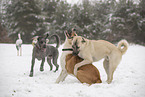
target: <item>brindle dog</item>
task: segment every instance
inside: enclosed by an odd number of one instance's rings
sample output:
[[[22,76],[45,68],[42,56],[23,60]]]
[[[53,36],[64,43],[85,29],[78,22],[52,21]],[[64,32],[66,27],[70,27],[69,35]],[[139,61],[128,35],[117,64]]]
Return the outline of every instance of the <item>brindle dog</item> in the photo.
[[[58,70],[59,66],[57,63],[57,60],[59,55],[58,48],[60,44],[60,39],[58,35],[53,35],[50,37],[54,37],[52,36],[56,37],[57,44],[56,47],[48,45],[47,43],[46,45],[46,39],[47,39],[49,35],[48,36],[48,33],[46,37],[41,37],[39,36],[37,40],[38,40],[33,49],[32,58],[32,63],[30,73],[30,75],[28,76],[33,77],[33,71],[35,70],[33,70],[35,62],[35,59],[42,60],[40,68],[40,71],[44,71],[44,67],[43,69],[44,65],[45,59],[47,56],[47,61],[50,67],[50,71],[52,70],[53,66],[51,62],[51,59],[53,63],[56,67],[56,70],[53,72],[56,72]]]

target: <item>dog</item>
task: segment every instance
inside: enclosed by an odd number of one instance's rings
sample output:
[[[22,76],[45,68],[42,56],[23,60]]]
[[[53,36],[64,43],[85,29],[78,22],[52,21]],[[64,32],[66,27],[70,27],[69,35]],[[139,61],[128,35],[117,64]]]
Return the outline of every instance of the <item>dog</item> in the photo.
[[[22,41],[20,33],[18,35],[18,39],[16,41],[16,46],[17,52],[17,56],[20,56],[18,55],[22,56]],[[20,53],[20,54],[19,55],[19,53]]]
[[[117,47],[113,44],[107,41],[103,40],[90,40],[80,36],[74,36],[73,40],[72,41],[73,54],[75,54],[82,58],[83,59],[85,59],[79,63],[76,64],[74,70],[74,75],[77,75],[77,71],[79,67],[84,66],[86,64],[90,64],[90,63],[98,61],[102,59],[102,58],[106,58],[105,59],[103,63],[104,68],[107,74],[107,83],[110,84],[112,82],[113,78],[113,74],[115,70],[120,62],[122,58],[122,55],[127,51],[128,47],[128,42],[126,40],[122,40],[118,43]],[[123,49],[122,47],[123,45]]]
[[[50,37],[54,37],[52,36],[56,37],[57,44],[56,47],[48,45],[47,43],[46,45],[46,40],[48,36],[48,35],[47,33],[46,37],[41,37],[40,35],[37,39],[37,42],[34,47],[33,49],[32,58],[32,63],[30,73],[30,75],[28,76],[33,77],[33,72],[34,72],[33,70],[35,62],[35,59],[42,60],[40,68],[40,71],[44,71],[44,70],[43,66],[44,68],[45,57],[47,57],[47,61],[50,67],[50,71],[52,70],[53,66],[51,63],[51,59],[54,65],[55,65],[56,69],[54,72],[56,72],[58,70],[59,66],[57,63],[57,61],[59,54],[58,48],[60,44],[60,39],[58,35],[53,35]]]
[[[34,47],[37,42],[38,36],[36,36],[32,38],[32,46]]]
[[[68,74],[66,68],[65,69],[66,64],[66,60],[65,62],[66,57],[68,54],[72,54],[72,51],[70,50],[66,50],[68,51],[64,51],[61,55],[60,60],[61,69],[62,68],[61,72],[56,81],[56,83],[58,83],[62,81],[64,81]],[[73,48],[72,47],[72,38],[77,35],[76,32],[76,30],[74,29],[72,29],[71,32],[67,33],[69,32],[65,31],[65,37],[66,37],[65,41],[63,45],[63,49]]]
[[[98,70],[94,65],[90,64],[86,64],[86,65],[80,67],[77,72],[76,78],[82,83],[86,83],[90,85],[93,84],[98,83],[102,83],[102,81],[100,77],[100,74]],[[66,57],[66,63],[65,67],[67,71],[68,74],[73,74],[74,76],[74,71],[73,73],[74,69],[74,66],[78,63],[82,61],[83,61],[83,59],[77,56],[71,55],[73,54],[68,54]]]

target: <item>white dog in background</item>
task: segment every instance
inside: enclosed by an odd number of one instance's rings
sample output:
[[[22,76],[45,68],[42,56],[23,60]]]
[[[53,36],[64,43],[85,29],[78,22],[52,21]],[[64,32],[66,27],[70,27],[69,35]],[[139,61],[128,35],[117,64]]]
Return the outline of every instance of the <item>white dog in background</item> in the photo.
[[[18,55],[22,56],[22,41],[20,33],[18,35],[18,39],[16,41],[16,46],[17,52],[17,56],[20,56]],[[19,55],[19,53],[20,53],[20,54]]]
[[[104,68],[107,74],[107,83],[110,84],[112,82],[113,78],[113,74],[116,69],[122,58],[122,56],[126,51],[128,48],[128,42],[126,40],[122,40],[118,43],[117,47],[113,44],[107,41],[103,40],[91,40],[84,38],[80,36],[76,36],[73,38],[72,45],[73,49],[73,53],[77,55],[83,59],[85,59],[81,62],[76,64],[74,70],[74,74],[77,75],[77,72],[78,68],[86,64],[89,64],[100,60],[104,58],[105,58],[104,63],[103,61]]]

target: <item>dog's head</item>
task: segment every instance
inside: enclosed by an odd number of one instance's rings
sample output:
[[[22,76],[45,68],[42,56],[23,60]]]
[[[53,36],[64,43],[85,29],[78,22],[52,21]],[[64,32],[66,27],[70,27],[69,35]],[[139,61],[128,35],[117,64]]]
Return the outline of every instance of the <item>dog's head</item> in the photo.
[[[66,40],[71,46],[73,38],[73,37],[78,35],[76,33],[76,28],[75,30],[73,27],[71,31],[67,31],[66,29],[65,34]]]
[[[49,35],[47,34],[45,37],[39,36],[37,39],[36,47],[42,51],[45,51],[46,49],[47,39]]]
[[[32,38],[32,43],[34,46],[37,42],[38,36],[36,36]]]
[[[73,54],[76,55],[78,55],[81,50],[86,46],[86,39],[80,36],[75,36],[72,41]]]

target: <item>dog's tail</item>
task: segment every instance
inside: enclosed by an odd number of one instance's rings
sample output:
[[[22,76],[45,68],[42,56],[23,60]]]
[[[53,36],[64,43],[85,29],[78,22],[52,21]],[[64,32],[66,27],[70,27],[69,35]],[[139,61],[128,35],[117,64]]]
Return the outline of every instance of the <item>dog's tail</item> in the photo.
[[[117,48],[121,51],[122,55],[125,54],[126,50],[127,52],[128,46],[128,42],[126,40],[123,40],[119,41],[119,42],[117,46]]]
[[[56,47],[57,49],[60,45],[60,37],[56,34],[54,34],[50,37],[55,37],[56,39],[57,44]]]

